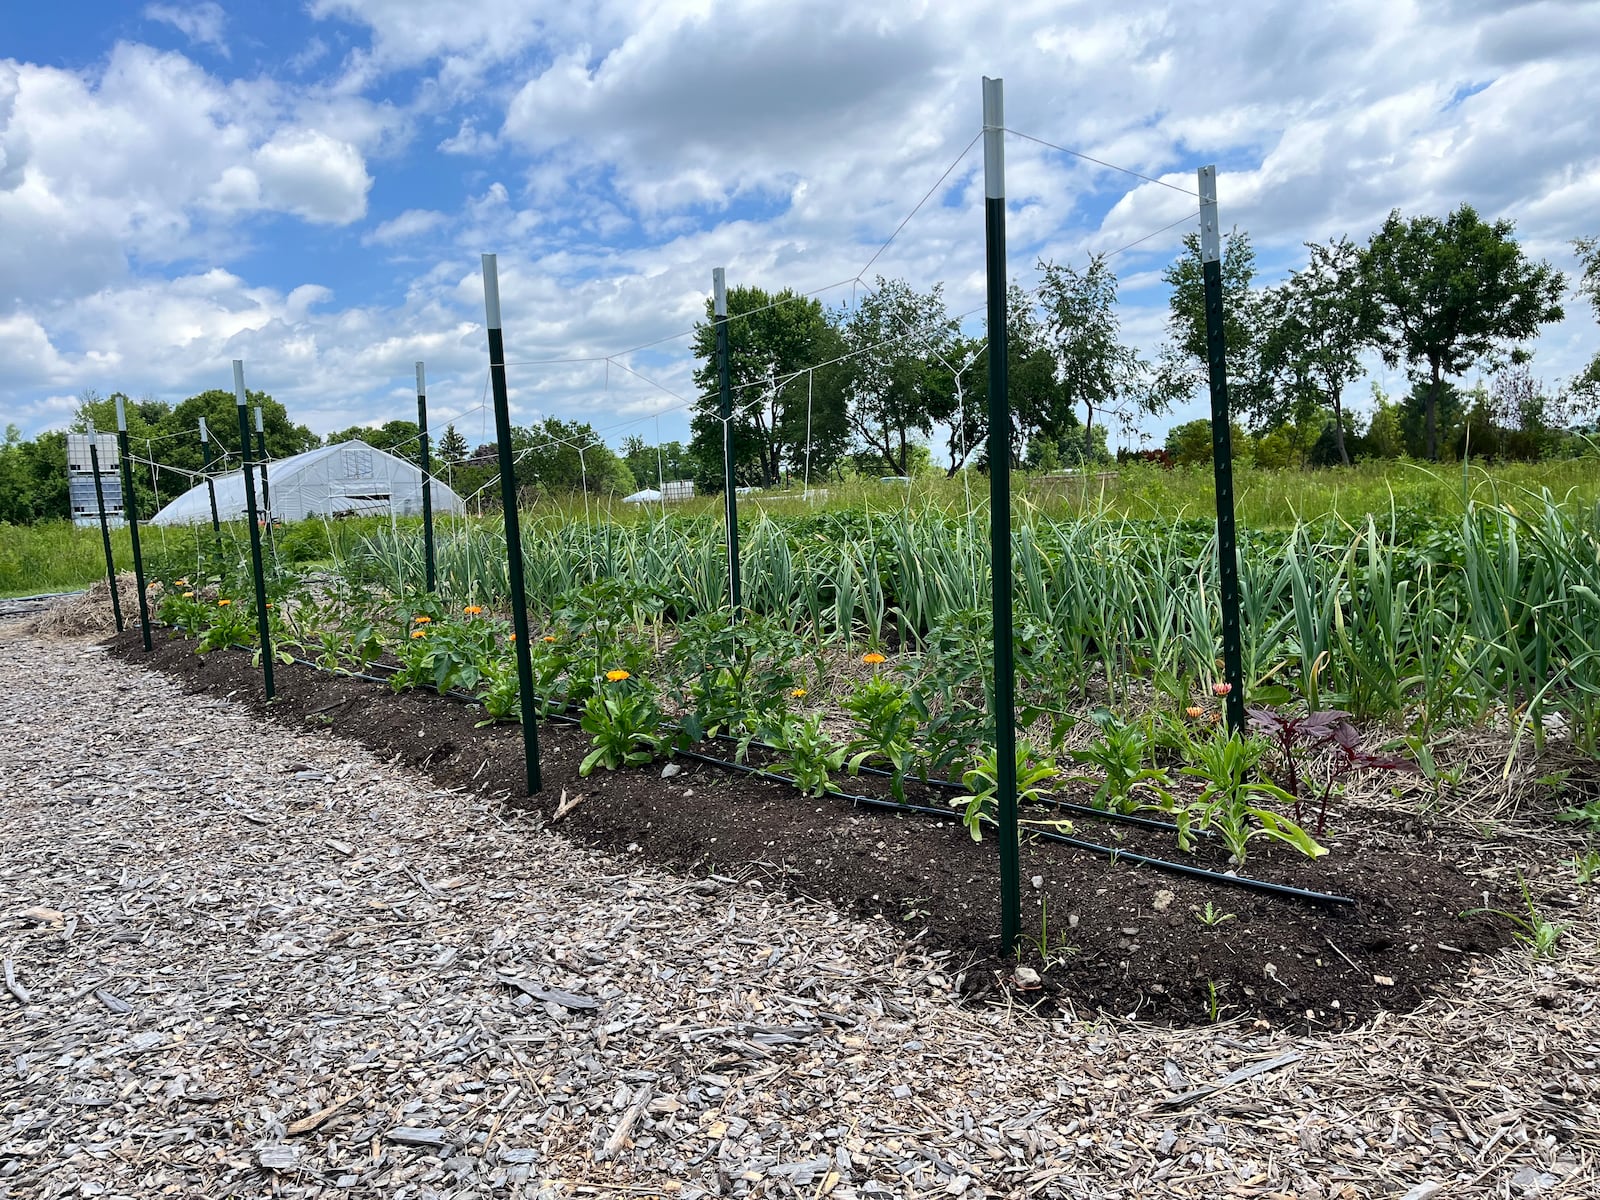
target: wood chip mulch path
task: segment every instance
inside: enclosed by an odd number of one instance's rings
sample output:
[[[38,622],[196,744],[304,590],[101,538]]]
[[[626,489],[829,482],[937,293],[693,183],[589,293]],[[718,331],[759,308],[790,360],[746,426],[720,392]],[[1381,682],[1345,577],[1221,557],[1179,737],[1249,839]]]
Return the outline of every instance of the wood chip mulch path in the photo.
[[[197,698],[84,642],[44,640],[9,625],[0,641],[0,1197],[378,1196],[400,1198],[623,1196],[986,1197],[1597,1197],[1600,1189],[1600,922],[1591,896],[1550,963],[1510,950],[1419,1011],[1314,1039],[1242,1022],[1177,1031],[1111,1021],[1044,1020],[1013,1008],[955,1002],[946,965],[907,951],[894,930],[733,879],[687,880],[586,851],[468,795],[443,791],[347,742],[287,730],[229,702]]]

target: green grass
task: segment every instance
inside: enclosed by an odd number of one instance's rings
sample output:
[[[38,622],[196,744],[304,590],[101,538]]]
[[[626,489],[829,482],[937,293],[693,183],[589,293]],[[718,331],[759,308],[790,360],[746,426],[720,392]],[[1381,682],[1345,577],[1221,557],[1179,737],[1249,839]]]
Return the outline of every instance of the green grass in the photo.
[[[105,576],[106,568],[99,529],[79,529],[70,522],[61,520],[20,527],[0,522],[0,598],[80,589]],[[112,532],[113,551],[121,568],[130,569],[132,562],[129,533],[126,529]]]
[[[1242,465],[1235,472],[1236,515],[1244,529],[1285,529],[1330,516],[1355,526],[1369,513],[1381,519],[1393,509],[1414,520],[1459,521],[1467,493],[1481,502],[1494,496],[1514,504],[1525,490],[1547,489],[1564,505],[1593,509],[1600,501],[1600,456],[1485,468],[1384,461],[1316,471],[1264,471]],[[1079,477],[1015,478],[1017,497],[1047,516],[1089,515],[1144,520],[1210,520],[1214,515],[1214,491],[1210,466],[1171,470],[1130,464],[1116,471]],[[742,522],[764,515],[781,518],[848,509],[887,513],[899,510],[954,512],[985,503],[989,481],[974,472],[963,478],[927,477],[907,487],[860,479],[821,486],[807,499],[799,487],[739,497]],[[55,520],[24,528],[0,524],[0,597],[85,588],[105,573],[98,531]],[[310,520],[283,532],[298,563],[346,559],[362,539],[390,526],[388,518],[362,518],[323,523]],[[530,512],[531,518],[628,525],[660,517],[663,506],[574,497],[539,502]],[[197,556],[201,527],[144,530],[145,556],[153,561]],[[722,497],[708,496],[664,506],[673,517],[721,517]],[[113,531],[114,552],[122,570],[132,566],[127,530]],[[420,526],[419,518],[404,518],[395,523],[408,531]],[[230,545],[242,537],[242,529],[224,535]]]

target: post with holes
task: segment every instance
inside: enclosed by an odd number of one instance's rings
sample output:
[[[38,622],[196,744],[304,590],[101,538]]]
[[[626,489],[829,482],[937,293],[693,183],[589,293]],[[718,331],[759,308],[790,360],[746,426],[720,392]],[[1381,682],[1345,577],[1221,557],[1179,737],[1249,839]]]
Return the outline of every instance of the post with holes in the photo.
[[[257,460],[261,483],[261,500],[263,516],[270,524],[272,516],[267,468],[267,453],[264,432],[263,406],[257,404],[254,408],[254,417]]]
[[[534,694],[522,550],[513,454],[497,270],[497,255],[482,254],[482,265],[489,355],[497,436],[498,458],[507,552],[525,760],[526,794],[533,795],[542,789],[536,722],[542,714],[542,700]]]
[[[257,404],[254,408],[254,418],[256,438],[257,464],[261,485],[262,517],[265,524],[267,542],[274,564],[275,572],[280,569],[276,548],[275,525],[270,500],[267,463],[268,459],[264,433],[263,406]]]
[[[431,493],[431,470],[429,436],[428,430],[424,363],[420,361],[415,363],[416,371],[417,403],[419,432],[420,465],[422,474],[421,493],[423,524],[426,589],[430,592],[436,591],[436,573],[433,520]]]
[[[1198,169],[1201,218],[1201,250],[1204,290],[1217,520],[1220,596],[1223,625],[1223,661],[1225,682],[1230,686],[1224,701],[1229,730],[1242,734],[1245,722],[1239,585],[1234,506],[1230,422],[1227,391],[1220,237],[1215,165]]]
[[[257,618],[257,627],[266,698],[271,701],[275,694],[273,667],[273,649],[271,642],[259,521],[251,458],[250,419],[244,377],[243,360],[233,360],[233,365],[238,422],[241,442],[241,469],[245,489]]]
[[[213,461],[210,436],[205,417],[199,417],[199,431],[203,454],[203,469],[205,476],[212,521],[217,559],[217,568],[220,572],[223,559],[223,552],[220,528],[220,519],[212,471]]]
[[[732,418],[731,377],[725,269],[718,267],[713,272],[715,339],[720,401],[719,413],[722,426],[729,592],[734,621],[738,620],[742,607],[733,424]]]
[[[129,529],[144,650],[148,652],[152,649],[149,617],[138,525],[137,501],[134,495],[124,397],[119,393],[116,398],[117,436],[123,492],[124,515]]]
[[[98,437],[93,421],[88,421],[87,426],[91,470],[93,474],[96,500],[115,624],[118,633],[123,632],[125,627],[116,578],[116,571],[100,469],[98,450]]]
[[[1008,393],[1006,303],[1007,298],[1004,167],[1003,80],[983,79],[989,419],[990,526],[994,688],[993,693],[1001,896],[1001,953],[1012,954],[1020,936],[1020,854],[1017,806],[1012,554],[1010,520],[1010,433],[1012,425]]]

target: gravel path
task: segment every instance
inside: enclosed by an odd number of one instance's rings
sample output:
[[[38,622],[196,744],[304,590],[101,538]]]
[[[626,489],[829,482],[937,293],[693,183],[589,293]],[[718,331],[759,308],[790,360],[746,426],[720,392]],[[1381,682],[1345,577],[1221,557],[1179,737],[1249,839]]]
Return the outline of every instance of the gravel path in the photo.
[[[1237,1022],[1178,1032],[1108,1021],[1044,1021],[1014,1011],[960,1008],[948,998],[955,965],[906,951],[901,932],[732,880],[684,880],[606,858],[381,763],[353,743],[255,721],[241,706],[196,698],[85,643],[43,640],[0,626],[0,951],[0,1196],[833,1196],[1291,1197],[1600,1195],[1600,923],[1587,899],[1556,961],[1538,966],[1516,953],[1486,964],[1424,1011],[1314,1040]]]

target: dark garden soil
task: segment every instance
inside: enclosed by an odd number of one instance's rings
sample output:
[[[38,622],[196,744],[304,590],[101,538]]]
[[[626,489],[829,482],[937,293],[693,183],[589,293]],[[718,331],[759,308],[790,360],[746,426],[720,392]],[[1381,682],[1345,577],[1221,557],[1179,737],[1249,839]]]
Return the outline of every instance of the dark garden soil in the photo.
[[[959,822],[862,807],[840,797],[810,800],[784,784],[681,759],[681,773],[663,780],[662,766],[578,777],[589,738],[571,724],[540,725],[544,791],[525,798],[520,727],[476,727],[482,711],[447,699],[289,664],[276,670],[277,697],[265,704],[260,673],[241,652],[194,653],[193,643],[162,632],[147,656],[134,630],[107,643],[128,662],[164,671],[193,692],[232,697],[290,726],[354,738],[379,754],[428,773],[441,786],[474,791],[550,818],[564,796],[573,805],[557,826],[567,837],[685,873],[747,877],[892,923],[924,952],[946,951],[950,982],[971,995],[1004,989],[1014,1002],[1184,1024],[1245,1015],[1309,1029],[1335,1028],[1416,1005],[1510,940],[1504,921],[1459,914],[1485,904],[1485,884],[1472,876],[1479,848],[1422,824],[1338,811],[1331,817],[1327,856],[1313,863],[1286,849],[1253,844],[1246,875],[1354,899],[1354,905],[1332,905],[1270,895],[1130,864],[1058,844],[1030,841],[1022,849],[1024,963],[1042,972],[1042,985],[1019,989],[998,954],[998,856],[993,838],[976,845]],[[1178,855],[1170,835],[1074,816],[1074,835],[1107,846],[1227,870],[1218,852]],[[948,793],[911,789],[912,802],[947,808]],[[843,780],[850,790],[885,795],[880,780]],[[1226,918],[1211,926],[1199,920],[1208,903]],[[1494,907],[1516,908],[1515,898],[1493,893]],[[1047,931],[1051,963],[1038,952],[1041,931]]]

